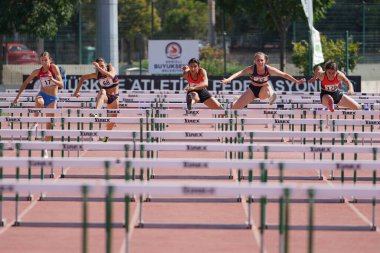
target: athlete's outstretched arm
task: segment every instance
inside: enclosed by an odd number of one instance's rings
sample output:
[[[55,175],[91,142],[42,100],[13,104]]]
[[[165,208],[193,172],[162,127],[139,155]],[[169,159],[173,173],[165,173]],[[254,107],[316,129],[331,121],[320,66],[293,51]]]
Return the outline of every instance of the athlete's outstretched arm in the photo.
[[[92,79],[96,79],[97,77],[97,73],[90,73],[92,74],[88,74],[81,76],[78,82],[77,87],[74,93],[74,96],[78,97],[80,96],[80,92],[79,92],[84,81],[85,80]]]
[[[226,84],[230,82],[234,79],[241,76],[249,73],[252,68],[252,66],[250,66],[246,67],[246,68],[235,73],[229,77],[227,78],[223,78],[225,79],[221,80],[221,84]]]
[[[352,94],[354,94],[354,90],[353,85],[351,82],[346,76],[343,72],[339,71],[338,72],[338,80],[343,81],[344,83],[348,85],[348,89],[347,93],[351,95]]]
[[[105,70],[101,68],[98,62],[94,62],[92,63],[99,72],[104,76],[111,77],[109,78],[114,78],[116,74],[114,67],[110,64],[108,64],[109,70],[110,71]]]
[[[307,80],[304,78],[298,80],[294,78],[294,77],[287,73],[281,71],[276,68],[269,66],[268,65],[268,70],[271,75],[274,74],[282,77],[297,84],[297,85],[300,84],[304,83]]]
[[[27,86],[33,78],[37,77],[38,74],[40,70],[38,69],[37,69],[33,71],[32,72],[23,83],[21,86],[19,91],[13,102],[14,105],[16,105],[18,101],[18,100],[22,93],[26,88]]]
[[[314,74],[312,78],[308,80],[308,83],[312,83],[316,81],[318,79],[322,80],[324,75],[324,72],[321,66],[318,65],[315,69],[313,74]]]

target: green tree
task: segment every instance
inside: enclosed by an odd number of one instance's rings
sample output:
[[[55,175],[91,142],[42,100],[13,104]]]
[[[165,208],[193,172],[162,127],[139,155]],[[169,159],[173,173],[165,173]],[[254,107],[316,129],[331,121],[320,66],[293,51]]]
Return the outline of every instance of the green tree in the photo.
[[[342,70],[346,67],[346,54],[345,52],[346,48],[346,44],[345,40],[341,39],[335,41],[331,40],[328,40],[325,36],[321,35],[321,40],[322,48],[325,60],[331,60],[337,63],[339,69]],[[304,40],[293,44],[293,54],[292,58],[295,65],[300,68],[303,75],[308,75],[308,71],[309,67],[308,57],[309,43]],[[357,64],[359,59],[358,53],[361,42],[357,42],[349,41],[349,46],[348,50],[349,56],[349,67],[350,71],[353,71]]]
[[[18,0],[1,0],[0,3],[1,8],[0,23],[0,45],[3,45],[3,36],[17,33],[34,35],[41,38],[46,37],[53,38],[57,33],[59,28],[67,24],[75,11],[75,7],[79,2],[81,0],[58,0],[54,1],[44,0],[16,1]],[[3,84],[3,64],[1,60],[0,65],[0,83]],[[0,50],[0,59],[3,59],[3,50]]]
[[[283,70],[285,65],[286,40],[289,27],[293,21],[304,20],[306,23],[306,17],[300,0],[268,0],[262,1],[240,0],[233,1],[218,0],[219,3],[225,6],[225,10],[231,15],[235,15],[240,12],[239,17],[244,17],[248,14],[255,18],[249,22],[236,24],[239,26],[248,27],[253,23],[257,22],[257,28],[269,31],[274,31],[279,33],[280,41],[280,69]],[[328,9],[334,5],[335,0],[313,0],[314,21],[324,18]]]
[[[118,20],[119,22],[119,34],[122,39],[126,42],[127,60],[128,64],[132,63],[132,58],[131,58],[133,46],[137,47],[144,43],[143,41],[143,37],[149,37],[152,29],[151,25],[152,17],[151,0],[119,0],[118,6],[119,10]],[[154,31],[158,31],[160,28],[161,20],[157,13],[157,11],[153,8],[153,20],[154,18],[153,29]]]
[[[161,7],[164,9],[160,9],[159,13],[165,13],[162,20],[162,29],[160,33],[161,36],[166,36],[178,38],[189,38],[189,37],[198,39],[205,38],[207,34],[207,21],[208,23],[207,3],[193,0],[170,0],[167,6],[160,5],[157,7]],[[169,5],[171,9],[167,9]]]

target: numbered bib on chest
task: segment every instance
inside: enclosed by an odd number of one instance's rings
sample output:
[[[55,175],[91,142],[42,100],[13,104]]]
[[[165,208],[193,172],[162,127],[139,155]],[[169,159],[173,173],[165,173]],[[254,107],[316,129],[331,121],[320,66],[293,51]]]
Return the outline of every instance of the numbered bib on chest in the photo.
[[[102,78],[98,79],[99,83],[101,87],[105,87],[105,88],[109,87],[113,85],[113,82],[111,78],[107,77],[108,78]]]
[[[325,85],[325,90],[330,91],[334,91],[338,89],[338,85],[334,84],[330,85]]]
[[[263,83],[267,82],[269,79],[267,76],[263,77],[256,76],[252,78],[254,79],[253,80],[254,82]]]
[[[41,78],[40,76],[39,82],[40,80],[41,87],[50,87],[55,85],[54,82],[52,82],[51,78],[48,76],[42,76]]]

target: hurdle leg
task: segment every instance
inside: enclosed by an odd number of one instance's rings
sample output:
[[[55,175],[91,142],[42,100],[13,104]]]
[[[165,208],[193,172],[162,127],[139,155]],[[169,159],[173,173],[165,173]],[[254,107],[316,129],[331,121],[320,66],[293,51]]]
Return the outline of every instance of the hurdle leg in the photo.
[[[143,226],[143,195],[141,194],[139,198],[139,222],[137,226],[137,227],[142,228],[143,228],[144,224]],[[143,169],[140,169],[140,179],[142,183],[143,180]]]
[[[82,253],[87,253],[87,239],[88,223],[88,219],[87,215],[88,211],[88,188],[85,184],[83,187],[82,185],[82,199],[83,203],[82,204]]]
[[[251,196],[249,196],[247,202],[248,209],[247,222],[247,228],[250,229],[252,228],[252,207],[253,197]],[[253,171],[251,170],[249,170],[248,175],[248,179],[249,183],[252,183],[253,179]]]
[[[15,226],[19,226],[21,225],[21,221],[19,217],[19,194],[17,191],[15,198],[16,203],[15,204],[15,221],[13,225]]]
[[[106,198],[106,253],[111,253],[112,251],[112,207],[113,188],[112,186],[108,186],[108,188]]]
[[[3,217],[3,195],[1,191],[0,194],[0,227],[1,227],[5,226],[6,222],[6,221]],[[3,177],[3,167],[0,167],[0,181]]]
[[[261,197],[261,206],[260,223],[261,221],[260,230],[260,253],[264,253],[264,232],[266,227],[266,223],[265,221],[266,217],[265,212],[266,202],[266,197]]]
[[[313,240],[314,222],[314,190],[310,189],[309,188],[308,194],[309,192],[309,215],[308,234],[308,253],[312,253],[313,251]]]
[[[129,251],[129,233],[130,217],[129,219],[130,213],[130,202],[131,200],[129,195],[126,195],[125,198],[125,253],[128,253]]]

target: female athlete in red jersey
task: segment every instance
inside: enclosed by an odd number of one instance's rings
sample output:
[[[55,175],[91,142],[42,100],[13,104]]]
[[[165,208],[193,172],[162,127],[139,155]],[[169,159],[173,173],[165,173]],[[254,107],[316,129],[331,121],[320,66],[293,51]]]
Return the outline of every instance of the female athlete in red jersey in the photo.
[[[40,86],[40,90],[36,97],[35,104],[35,108],[43,108],[41,107],[50,108],[56,108],[57,103],[58,99],[58,88],[63,88],[63,82],[58,66],[53,64],[53,61],[49,53],[45,51],[40,55],[40,59],[42,66],[41,68],[33,70],[32,72],[23,83],[16,97],[13,102],[16,105],[21,94],[25,89],[28,84],[35,78],[38,78],[37,82],[39,82]],[[53,113],[47,113],[46,116],[49,117],[53,117],[56,115]],[[51,124],[47,122],[46,129],[51,129]],[[45,140],[49,141],[51,137],[47,136],[46,135]],[[38,113],[34,115],[38,118]],[[35,127],[38,125],[36,123]]]
[[[209,93],[207,89],[208,85],[208,80],[207,73],[205,69],[199,67],[200,64],[198,60],[194,58],[189,60],[188,65],[182,66],[183,72],[183,78],[188,81],[188,85],[185,89],[187,92],[186,100],[188,109],[191,110],[191,106],[199,102],[203,103],[211,109],[223,109],[222,105]]]
[[[348,85],[348,89],[347,94],[354,94],[353,86],[349,79],[342,72],[337,70],[337,64],[331,61],[327,61],[325,65],[325,71],[323,71],[321,67],[317,66],[314,72],[314,76],[307,82],[313,82],[317,79],[321,80],[321,91],[320,95],[321,103],[325,106],[332,112],[334,112],[334,104],[354,110],[360,110],[361,107],[356,101],[344,94],[339,90],[340,82],[342,81]]]
[[[237,100],[233,102],[232,109],[241,109],[251,102],[258,97],[261,100],[269,98],[269,104],[273,104],[277,97],[272,88],[268,83],[271,75],[275,74],[280,76],[297,84],[301,84],[305,82],[305,79],[298,80],[293,77],[292,76],[266,64],[268,61],[268,56],[261,52],[259,52],[254,55],[254,64],[232,75],[228,79],[224,78],[221,82],[222,84],[226,84],[234,79],[243,75],[249,75],[251,83],[250,83],[249,87]]]

